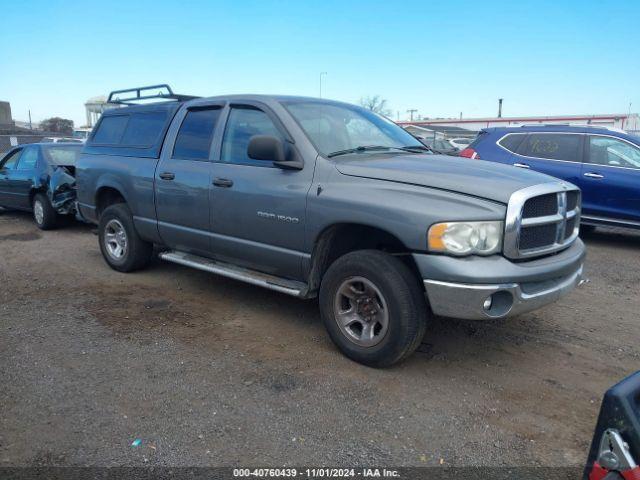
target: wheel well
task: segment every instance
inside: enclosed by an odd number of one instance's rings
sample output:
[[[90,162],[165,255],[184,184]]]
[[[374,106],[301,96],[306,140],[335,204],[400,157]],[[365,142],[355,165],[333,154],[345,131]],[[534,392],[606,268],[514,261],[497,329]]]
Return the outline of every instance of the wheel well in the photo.
[[[116,189],[111,187],[103,187],[98,190],[96,197],[96,211],[99,218],[104,209],[105,209],[111,205],[118,203],[126,203],[126,201],[122,194]]]
[[[309,277],[309,291],[313,292],[318,289],[325,272],[335,260],[347,253],[358,250],[373,249],[386,252],[398,257],[419,277],[419,272],[409,249],[395,236],[380,228],[357,224],[340,224],[329,227],[322,232],[315,244],[312,256],[312,265]]]
[[[32,188],[29,194],[29,203],[30,207],[32,206],[35,195],[39,193],[43,193],[46,194],[46,189],[41,187],[37,187],[39,188]]]

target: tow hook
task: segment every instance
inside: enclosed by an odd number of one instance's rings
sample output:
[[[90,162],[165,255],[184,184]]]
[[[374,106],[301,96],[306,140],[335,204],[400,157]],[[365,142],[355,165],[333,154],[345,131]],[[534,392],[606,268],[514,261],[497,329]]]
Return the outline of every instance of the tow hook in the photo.
[[[640,468],[630,453],[628,444],[622,438],[619,432],[614,429],[607,429],[603,434],[600,444],[597,459],[589,476],[589,480],[602,480],[612,478],[621,478],[625,480],[640,480]],[[622,477],[609,477],[611,473],[620,475]]]

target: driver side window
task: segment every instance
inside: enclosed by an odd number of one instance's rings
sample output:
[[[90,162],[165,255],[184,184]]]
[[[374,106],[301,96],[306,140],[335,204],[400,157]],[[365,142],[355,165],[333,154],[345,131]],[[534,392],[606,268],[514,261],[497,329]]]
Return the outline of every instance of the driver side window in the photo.
[[[640,148],[624,141],[610,137],[598,136],[589,136],[589,148],[588,163],[607,166],[631,168],[636,169],[640,169]]]
[[[267,114],[260,110],[252,108],[244,108],[236,107],[231,109],[227,123],[222,146],[221,162],[228,163],[268,167],[273,166],[268,162],[248,158],[247,150],[250,139],[256,135],[268,135],[277,137],[283,140],[279,131]]]
[[[6,169],[10,170],[14,169],[16,164],[20,157],[22,153],[22,149],[19,149],[8,155],[0,165],[0,169]]]

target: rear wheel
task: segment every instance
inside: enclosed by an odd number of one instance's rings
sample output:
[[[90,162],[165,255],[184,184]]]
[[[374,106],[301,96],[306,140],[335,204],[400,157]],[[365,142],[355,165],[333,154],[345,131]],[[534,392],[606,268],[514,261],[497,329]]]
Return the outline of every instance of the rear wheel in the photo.
[[[34,197],[32,203],[33,216],[36,224],[41,230],[49,230],[55,228],[58,222],[58,215],[54,208],[51,205],[47,196],[42,193],[37,193]]]
[[[150,261],[154,245],[141,239],[136,230],[133,221],[133,216],[125,203],[117,203],[106,208],[100,217],[99,228],[99,240],[100,248],[104,258],[111,268],[121,272],[129,272],[140,269],[147,265]]]
[[[422,340],[426,329],[428,313],[424,294],[415,276],[406,265],[396,258],[383,252],[372,250],[363,250],[349,253],[335,261],[325,273],[320,290],[320,305],[322,317],[330,337],[346,356],[360,363],[376,367],[386,367],[403,360],[415,350]]]

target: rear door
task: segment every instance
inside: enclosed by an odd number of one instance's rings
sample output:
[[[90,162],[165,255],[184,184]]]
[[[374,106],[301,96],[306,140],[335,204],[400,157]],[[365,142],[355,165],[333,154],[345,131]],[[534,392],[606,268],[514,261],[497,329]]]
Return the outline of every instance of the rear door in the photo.
[[[15,197],[12,192],[10,184],[10,176],[14,171],[22,152],[23,148],[18,148],[9,152],[0,162],[0,206],[11,207],[16,207],[17,203]]]
[[[9,174],[8,183],[9,181],[9,189],[14,199],[14,204],[17,208],[26,209],[31,209],[30,199],[30,195],[36,175],[37,166],[41,156],[40,147],[36,145],[30,145],[25,147],[15,167]]]
[[[211,147],[223,104],[208,104],[189,108],[179,113],[169,134],[170,139],[164,147],[155,174],[156,209],[159,233],[165,245],[179,250],[209,256],[211,248],[210,241],[211,219],[209,195],[212,175]]]
[[[600,219],[613,219],[620,221],[640,222],[640,146],[634,144],[623,139],[604,135],[588,135],[587,150],[579,185],[583,192],[583,217],[596,217]]]
[[[214,176],[212,185],[213,243],[214,252],[223,259],[255,269],[287,278],[300,279],[304,245],[306,197],[311,185],[314,161],[306,161],[302,170],[286,170],[276,167],[273,162],[250,159],[247,154],[248,141],[255,135],[270,135],[280,138],[291,155],[295,153],[295,145],[276,115],[259,102],[232,105],[228,112],[221,150],[214,165]]]
[[[512,158],[512,164],[517,167],[534,170],[578,185],[581,171],[581,165],[584,139],[584,135],[571,133],[555,132],[551,133],[537,132],[530,132],[518,147]]]

